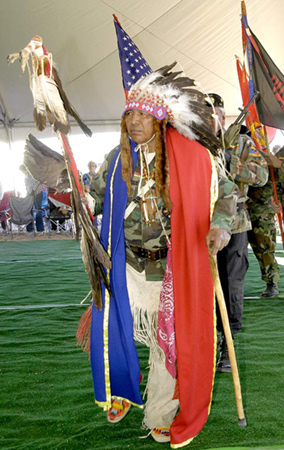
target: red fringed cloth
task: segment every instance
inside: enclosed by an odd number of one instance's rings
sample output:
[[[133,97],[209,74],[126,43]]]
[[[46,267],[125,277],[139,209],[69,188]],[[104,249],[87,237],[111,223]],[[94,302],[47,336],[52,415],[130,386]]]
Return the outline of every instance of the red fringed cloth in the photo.
[[[176,392],[179,398],[180,410],[171,427],[171,448],[179,448],[185,446],[200,432],[207,420],[210,410],[215,370],[215,308],[213,283],[210,268],[208,250],[205,239],[209,230],[210,220],[212,166],[209,152],[198,142],[188,140],[172,128],[167,131],[167,145],[169,154],[170,170],[170,195],[173,206],[171,217],[173,280],[175,311],[175,324],[177,363],[177,381]]]

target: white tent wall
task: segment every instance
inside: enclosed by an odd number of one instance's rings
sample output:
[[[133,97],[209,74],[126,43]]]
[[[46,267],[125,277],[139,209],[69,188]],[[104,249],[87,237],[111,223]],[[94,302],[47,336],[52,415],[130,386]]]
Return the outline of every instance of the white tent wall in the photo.
[[[0,32],[0,98],[5,106],[8,119],[16,121],[12,129],[13,147],[18,142],[23,142],[30,131],[40,139],[53,136],[50,127],[45,133],[37,134],[32,123],[32,97],[27,73],[21,76],[19,62],[7,65],[6,56],[25,47],[33,35],[40,34],[48,51],[52,52],[68,97],[82,117],[95,133],[109,130],[118,131],[120,117],[124,102],[119,58],[112,14],[116,14],[123,27],[136,44],[153,70],[176,60],[188,76],[200,82],[203,90],[220,94],[224,98],[228,126],[239,113],[238,109],[242,104],[235,62],[235,55],[242,56],[240,13],[241,0],[115,0],[0,0],[1,27]],[[283,50],[284,34],[283,20],[284,16],[284,0],[246,0],[249,24],[279,68],[284,72],[284,54]],[[6,131],[0,125],[0,144],[8,141]],[[0,146],[0,174],[7,171],[3,167],[3,150]],[[74,154],[82,154],[86,137],[82,137],[80,150],[73,148]],[[76,127],[72,127],[72,136],[77,133]]]
[[[20,66],[18,62],[10,66],[5,61],[6,56],[23,48],[36,33],[41,35],[47,49],[53,53],[54,59],[59,68],[63,84],[70,99],[85,120],[116,120],[120,117],[123,95],[115,31],[113,24],[112,12],[116,14],[124,28],[137,45],[152,68],[156,69],[175,60],[179,62],[186,74],[200,82],[204,90],[218,93],[224,98],[227,115],[236,116],[241,100],[235,64],[235,54],[242,56],[242,50],[240,16],[240,0],[138,0],[56,0],[0,0],[1,9],[0,50],[2,57],[0,61],[1,78],[0,91],[6,105],[9,117],[16,119],[20,122],[32,122],[32,97],[29,91],[27,74],[20,76]],[[284,14],[284,0],[246,0],[249,24],[280,69],[284,70],[284,53],[282,49],[284,30],[282,25]]]

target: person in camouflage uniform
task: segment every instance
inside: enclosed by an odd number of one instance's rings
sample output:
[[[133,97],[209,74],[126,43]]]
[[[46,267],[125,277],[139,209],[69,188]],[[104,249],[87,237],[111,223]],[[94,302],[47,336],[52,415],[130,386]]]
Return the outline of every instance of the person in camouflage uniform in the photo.
[[[255,188],[251,187],[248,192],[247,208],[251,218],[252,228],[248,233],[248,240],[257,259],[260,267],[261,275],[262,280],[266,283],[266,288],[261,295],[261,298],[274,298],[279,292],[278,288],[279,276],[279,267],[275,257],[276,239],[276,232],[275,215],[277,208],[273,199],[274,195],[270,169],[268,181],[263,187]],[[278,177],[277,171],[274,171],[276,181]],[[274,156],[269,154],[269,157]]]
[[[251,138],[245,133],[249,130],[242,125],[239,134],[225,150],[225,157],[227,165],[227,169],[231,178],[239,188],[239,192],[237,204],[237,212],[232,225],[232,235],[229,244],[222,250],[217,255],[219,275],[225,299],[232,336],[241,331],[242,326],[243,304],[243,298],[245,275],[248,268],[247,231],[251,229],[251,223],[249,215],[245,205],[248,198],[247,194],[250,186],[263,186],[267,182],[268,176],[267,164],[265,160],[256,149]],[[217,328],[221,335],[220,350],[220,355],[216,369],[217,372],[231,372],[231,368],[226,341],[223,330],[219,309],[217,304]],[[212,100],[220,120],[220,128],[223,128],[225,121],[225,113],[223,100],[218,94],[209,94]]]
[[[89,202],[94,209],[95,215],[103,213],[103,227],[104,223],[106,196],[109,189],[105,189],[113,178],[113,171],[121,159],[121,175],[128,188],[128,195],[125,208],[123,224],[126,255],[126,277],[133,322],[133,333],[136,340],[150,347],[149,370],[147,389],[147,400],[144,412],[144,425],[151,430],[152,437],[159,442],[170,442],[169,428],[173,421],[179,404],[178,400],[173,399],[176,382],[167,371],[163,357],[157,343],[157,322],[160,292],[167,262],[167,254],[171,232],[171,201],[168,190],[169,180],[169,168],[166,155],[161,159],[159,152],[161,151],[162,129],[169,133],[165,126],[169,120],[167,116],[159,117],[149,110],[153,101],[152,111],[157,109],[157,101],[152,98],[145,103],[137,101],[127,103],[122,119],[121,145],[108,154],[95,179],[97,189],[90,194],[95,203]],[[231,226],[236,210],[237,188],[233,182],[228,179],[220,167],[218,173],[218,191],[205,242],[214,256],[222,248],[230,241]],[[107,415],[109,422],[115,423],[123,419],[130,407],[130,403],[122,399],[114,398]],[[159,170],[165,170],[164,186],[158,190]],[[134,157],[137,152],[137,161],[133,169],[127,168]],[[149,195],[145,195],[145,189],[150,181],[155,189],[149,188]],[[127,153],[130,145],[135,147],[132,155]],[[160,113],[166,108],[158,106]],[[202,204],[202,195],[199,200]],[[211,162],[215,166],[212,158]]]
[[[273,199],[274,195],[271,174],[269,170],[269,178],[267,184],[259,189],[250,188],[249,193],[248,207],[252,223],[252,229],[248,234],[248,238],[254,253],[259,263],[262,279],[266,284],[266,288],[260,297],[265,298],[273,298],[279,293],[278,286],[280,273],[278,264],[275,257],[276,239],[275,213],[279,212],[279,208],[275,203]],[[268,154],[262,153],[267,161],[268,165],[274,168],[274,176],[276,184],[278,196],[281,204],[284,205],[284,168],[283,164],[284,156],[284,147],[277,151],[277,155]]]

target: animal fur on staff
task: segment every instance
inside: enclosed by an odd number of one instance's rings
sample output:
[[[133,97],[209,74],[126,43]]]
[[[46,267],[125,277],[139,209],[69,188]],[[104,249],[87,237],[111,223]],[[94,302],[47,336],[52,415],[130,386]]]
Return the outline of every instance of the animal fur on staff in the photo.
[[[8,62],[13,63],[16,59],[20,59],[23,74],[27,65],[29,70],[30,80],[30,86],[34,101],[34,119],[37,127],[41,132],[46,126],[46,116],[61,143],[65,162],[72,191],[72,203],[77,240],[81,232],[81,242],[82,258],[90,281],[93,301],[97,307],[102,308],[101,287],[101,280],[110,293],[109,281],[106,274],[106,270],[110,270],[111,266],[110,258],[100,243],[99,235],[93,224],[93,217],[90,211],[82,202],[83,189],[78,176],[78,172],[72,151],[66,136],[70,130],[68,114],[74,117],[82,129],[88,136],[92,134],[88,127],[84,124],[66,96],[57,72],[53,64],[52,54],[47,52],[40,36],[34,36],[28,45],[20,53],[13,53],[8,56]],[[26,145],[29,151],[36,146],[36,151],[41,152],[42,156],[50,157],[51,153],[48,154],[46,146],[38,145],[34,139]],[[32,60],[32,73],[28,64],[30,55]],[[53,156],[53,161],[60,158]],[[29,155],[29,161],[31,165],[31,155]]]

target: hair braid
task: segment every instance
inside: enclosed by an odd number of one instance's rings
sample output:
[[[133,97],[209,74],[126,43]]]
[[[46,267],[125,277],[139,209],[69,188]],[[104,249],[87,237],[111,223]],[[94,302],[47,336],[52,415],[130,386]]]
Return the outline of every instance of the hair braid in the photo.
[[[125,116],[123,116],[121,120],[121,130],[120,147],[121,153],[122,175],[122,179],[126,182],[128,195],[130,194],[131,190],[131,181],[133,173],[133,164],[131,150],[131,146],[130,144],[126,126]]]
[[[165,205],[170,213],[172,206],[169,194],[169,164],[168,153],[166,143],[166,136],[167,118],[160,122],[156,119],[154,123],[155,139],[155,147],[156,153],[155,170],[156,188],[157,192],[161,195],[164,201]]]

